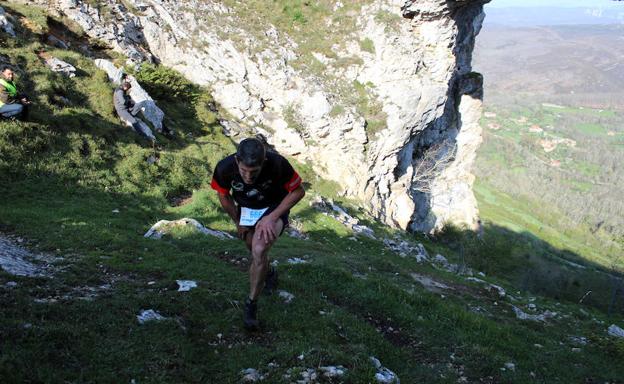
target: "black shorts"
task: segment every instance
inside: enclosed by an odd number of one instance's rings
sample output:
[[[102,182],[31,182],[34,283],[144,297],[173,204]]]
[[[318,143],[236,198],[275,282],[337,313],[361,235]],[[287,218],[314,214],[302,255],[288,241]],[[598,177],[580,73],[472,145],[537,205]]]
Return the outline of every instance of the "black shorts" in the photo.
[[[288,211],[279,217],[282,221],[283,223],[283,227],[279,235],[281,235],[284,231],[289,225],[289,211]],[[269,207],[263,214],[259,220],[258,221],[269,214],[277,208],[277,206],[272,206],[274,207]],[[257,223],[253,226],[243,226],[246,228],[255,229]],[[238,212],[240,216],[241,207],[239,206],[238,206]]]

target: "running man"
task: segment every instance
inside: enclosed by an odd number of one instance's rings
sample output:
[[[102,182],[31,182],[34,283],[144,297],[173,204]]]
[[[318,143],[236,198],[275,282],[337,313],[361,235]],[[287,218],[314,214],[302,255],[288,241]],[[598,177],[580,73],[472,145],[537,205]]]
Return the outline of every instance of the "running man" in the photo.
[[[304,197],[305,193],[300,176],[286,159],[277,153],[267,152],[264,143],[255,138],[248,138],[241,141],[235,154],[229,156],[219,162],[214,171],[211,187],[218,192],[221,205],[234,222],[237,228],[239,238],[245,241],[252,257],[249,273],[250,283],[250,293],[245,301],[244,316],[244,327],[250,330],[258,330],[257,309],[257,300],[263,287],[268,294],[274,289],[277,283],[277,271],[269,265],[268,252],[288,224],[289,210]]]

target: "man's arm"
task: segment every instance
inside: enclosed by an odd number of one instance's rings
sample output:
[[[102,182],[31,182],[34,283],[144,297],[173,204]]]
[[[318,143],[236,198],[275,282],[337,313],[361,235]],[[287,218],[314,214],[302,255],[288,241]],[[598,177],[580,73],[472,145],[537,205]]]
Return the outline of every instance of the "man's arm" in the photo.
[[[288,193],[276,208],[269,214],[260,220],[256,226],[256,231],[267,243],[277,238],[278,233],[275,233],[275,222],[285,213],[297,204],[305,195],[305,190],[301,184],[297,188]]]
[[[235,203],[233,197],[229,194],[218,193],[220,204],[236,225],[239,239],[245,240],[246,236],[250,229],[239,225],[240,217],[238,208]]]
[[[226,212],[231,218],[238,227],[239,221],[239,215],[238,210],[235,204],[232,196],[228,193],[226,194],[218,193],[219,200],[223,208]]]
[[[125,111],[126,110],[125,105],[125,101],[123,95],[123,91],[120,89],[116,89],[113,94],[113,103],[116,110],[118,114],[119,115],[121,111]]]

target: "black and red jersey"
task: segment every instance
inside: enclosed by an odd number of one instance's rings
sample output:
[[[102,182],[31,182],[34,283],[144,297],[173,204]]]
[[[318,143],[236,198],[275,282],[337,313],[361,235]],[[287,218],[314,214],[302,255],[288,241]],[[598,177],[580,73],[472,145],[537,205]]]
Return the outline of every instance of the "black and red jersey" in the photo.
[[[231,193],[236,203],[240,206],[256,209],[278,206],[286,195],[300,186],[302,182],[301,178],[288,161],[282,156],[273,152],[267,152],[261,171],[253,184],[245,184],[239,173],[237,164],[234,155],[230,155],[219,162],[215,168],[211,185],[214,190],[221,194]]]

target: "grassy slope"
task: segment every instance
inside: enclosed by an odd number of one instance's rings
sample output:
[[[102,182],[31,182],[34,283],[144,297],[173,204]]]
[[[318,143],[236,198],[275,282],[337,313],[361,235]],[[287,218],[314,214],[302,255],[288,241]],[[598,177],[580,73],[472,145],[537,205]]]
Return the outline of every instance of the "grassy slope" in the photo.
[[[485,138],[477,163],[477,192],[482,210],[489,219],[517,230],[528,230],[558,248],[570,250],[597,264],[607,268],[624,266],[624,260],[618,258],[623,252],[621,243],[617,239],[622,237],[622,220],[624,209],[618,192],[624,187],[619,168],[611,164],[618,164],[624,153],[618,145],[624,135],[621,129],[622,118],[612,111],[577,108],[529,107],[515,107],[491,106],[490,110],[498,112],[497,116],[484,118]],[[546,152],[540,145],[540,140],[573,139],[573,144],[561,143],[551,152]],[[542,132],[529,132],[532,126],[542,128]],[[492,125],[501,127],[492,131]]]
[[[596,310],[540,298],[535,301],[540,309],[550,308],[566,315],[546,324],[516,321],[509,304],[525,307],[530,297],[525,291],[514,294],[516,301],[501,299],[455,275],[443,272],[385,250],[380,242],[362,238],[351,240],[352,233],[334,220],[307,207],[309,197],[292,212],[311,240],[282,238],[271,253],[280,263],[281,288],[295,294],[295,300],[286,306],[278,296],[262,298],[260,312],[264,332],[250,335],[242,330],[240,303],[247,291],[246,251],[240,242],[215,240],[182,230],[157,242],[141,236],[158,219],[193,217],[212,228],[233,230],[207,185],[215,162],[234,147],[221,133],[207,107],[207,96],[203,93],[188,107],[181,103],[161,102],[179,135],[174,142],[161,138],[162,147],[155,151],[117,122],[110,109],[111,90],[103,73],[96,70],[90,60],[73,52],[49,51],[82,69],[81,75],[69,81],[47,71],[32,52],[38,47],[37,36],[22,30],[20,42],[6,42],[6,53],[18,60],[30,94],[37,96],[31,123],[0,122],[0,195],[0,229],[35,241],[30,246],[64,257],[54,278],[20,278],[0,271],[0,377],[2,382],[150,382],[239,382],[241,368],[255,367],[270,375],[265,382],[289,382],[298,378],[298,369],[333,364],[347,366],[349,374],[339,382],[373,382],[374,370],[367,358],[376,356],[405,382],[456,382],[461,377],[483,382],[542,382],[617,381],[624,373],[619,363],[624,356],[624,345],[605,336],[606,325],[591,320],[605,317]],[[465,241],[469,264],[501,277],[498,283],[505,284],[505,268],[516,264],[500,261],[500,269],[490,265],[513,240],[518,248],[524,239],[505,232],[483,248],[462,234],[435,243],[419,237],[429,249],[455,259],[457,241]],[[442,295],[427,292],[409,276],[414,272],[429,275],[456,288]],[[135,317],[140,309],[154,308],[171,320],[139,326]],[[316,179],[307,166],[299,164],[312,192],[329,193],[333,186]],[[188,293],[176,292],[175,279],[195,279],[200,286]],[[590,344],[573,353],[569,337],[573,335],[589,337]],[[80,300],[86,287],[108,285],[94,300]],[[192,191],[192,202],[177,208],[169,203],[174,196],[185,196]],[[60,91],[72,101],[72,107],[56,107],[53,100]],[[309,264],[288,265],[287,258],[304,257]],[[516,371],[500,370],[507,361],[516,363]],[[378,234],[392,235],[391,231],[372,223]],[[153,155],[160,160],[150,166],[146,160]],[[18,283],[13,289],[4,284],[10,280]],[[291,379],[282,378],[292,367]]]

